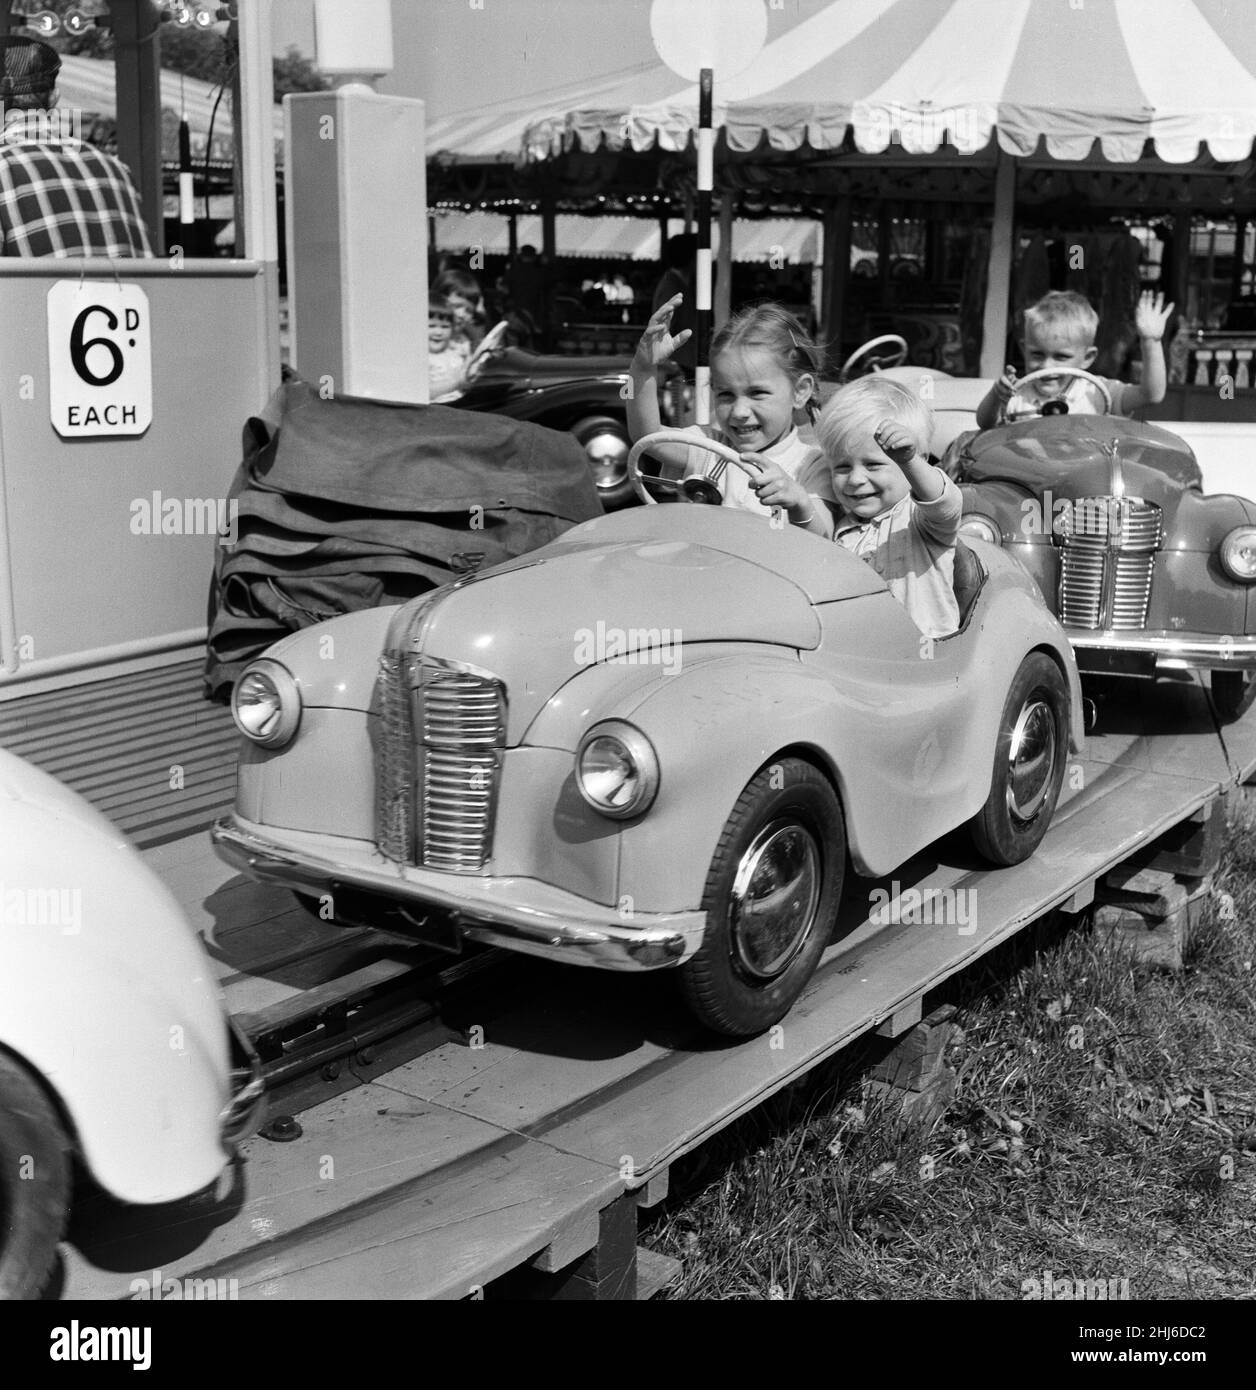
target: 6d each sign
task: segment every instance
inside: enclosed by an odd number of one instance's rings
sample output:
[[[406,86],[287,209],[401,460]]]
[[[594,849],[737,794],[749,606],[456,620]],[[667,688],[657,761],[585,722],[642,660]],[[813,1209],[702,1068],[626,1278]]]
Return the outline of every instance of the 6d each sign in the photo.
[[[66,280],[53,285],[48,292],[48,313],[51,423],[59,435],[68,438],[141,435],[152,422],[152,379],[149,307],[147,295],[139,285]]]

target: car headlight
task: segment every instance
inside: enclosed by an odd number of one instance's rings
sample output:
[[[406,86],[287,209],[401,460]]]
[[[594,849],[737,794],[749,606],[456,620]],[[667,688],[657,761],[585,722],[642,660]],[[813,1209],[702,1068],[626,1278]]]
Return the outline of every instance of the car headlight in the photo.
[[[1244,583],[1256,583],[1256,527],[1244,526],[1231,531],[1222,542],[1219,552],[1219,557],[1222,568],[1231,579]]]
[[[236,725],[247,738],[265,747],[280,747],[289,742],[296,733],[301,717],[301,700],[298,686],[290,672],[278,662],[270,659],[262,659],[250,665],[236,683],[232,696],[232,712]]]
[[[641,814],[653,803],[659,786],[658,757],[646,736],[625,721],[609,720],[594,726],[582,738],[576,756],[576,782],[581,795],[594,810],[610,818],[625,819]]]
[[[959,528],[960,535],[972,537],[999,547],[1003,543],[999,527],[990,519],[980,514],[971,514],[963,518]]]

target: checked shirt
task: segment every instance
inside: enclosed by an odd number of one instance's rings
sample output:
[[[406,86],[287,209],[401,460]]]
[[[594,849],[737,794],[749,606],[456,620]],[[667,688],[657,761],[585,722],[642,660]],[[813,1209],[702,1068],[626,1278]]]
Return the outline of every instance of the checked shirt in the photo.
[[[0,254],[7,256],[77,256],[140,257],[153,255],[135,188],[126,167],[119,160],[79,140],[64,139],[46,142],[0,142]]]

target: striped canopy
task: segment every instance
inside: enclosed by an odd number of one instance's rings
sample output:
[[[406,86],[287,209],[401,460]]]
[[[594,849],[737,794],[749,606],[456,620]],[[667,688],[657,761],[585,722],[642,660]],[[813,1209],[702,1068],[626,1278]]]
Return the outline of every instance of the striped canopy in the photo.
[[[199,159],[203,158],[212,121],[214,158],[228,162],[234,159],[231,95],[228,90],[214,111],[220,89],[215,85],[163,69],[160,74],[163,159],[178,159],[177,131],[180,114],[186,112],[190,129],[193,154]],[[57,84],[61,107],[108,118],[116,118],[115,64],[111,61],[64,54]],[[277,144],[283,142],[283,109],[276,104],[273,115],[274,133]]]
[[[1221,162],[1246,159],[1256,137],[1256,5],[1250,0],[835,0],[776,34],[746,71],[715,83],[716,120],[733,151],[755,151],[765,138],[771,152],[837,148],[851,131],[858,150],[878,154],[894,143],[910,153],[932,153],[945,141],[967,155],[987,147],[993,132],[1004,152],[1020,157],[1034,152],[1041,137],[1053,158],[1081,160],[1098,148],[1109,161],[1136,161],[1150,139],[1160,159],[1177,163],[1197,159],[1202,146]],[[600,82],[580,94],[568,91],[533,102],[534,118],[526,123],[518,110],[483,113],[470,139],[482,150],[507,148],[521,125],[523,154],[537,160],[570,149],[684,149],[697,122],[697,89],[660,64]]]

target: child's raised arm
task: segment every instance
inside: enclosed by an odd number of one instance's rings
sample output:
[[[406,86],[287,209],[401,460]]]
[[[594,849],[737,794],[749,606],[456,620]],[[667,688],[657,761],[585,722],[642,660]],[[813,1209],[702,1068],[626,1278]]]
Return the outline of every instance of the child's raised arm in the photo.
[[[1003,410],[1014,393],[1017,377],[1014,367],[1007,365],[1001,377],[996,380],[977,408],[976,421],[979,429],[989,429],[999,424]]]
[[[658,402],[657,370],[693,335],[688,328],[673,336],[670,331],[671,316],[683,300],[683,295],[677,294],[663,304],[651,315],[635,351],[630,367],[631,394],[626,413],[629,431],[634,441],[659,429],[661,424]]]
[[[1142,380],[1136,385],[1126,385],[1121,397],[1123,411],[1128,412],[1161,402],[1165,398],[1167,387],[1167,374],[1162,341],[1167,323],[1175,308],[1173,303],[1165,304],[1163,294],[1143,291],[1135,312],[1135,325],[1140,340],[1142,361]]]
[[[926,502],[934,501],[942,494],[945,484],[945,475],[921,454],[910,431],[897,421],[886,419],[881,422],[874,433],[874,440],[886,455],[902,470],[917,501]]]

